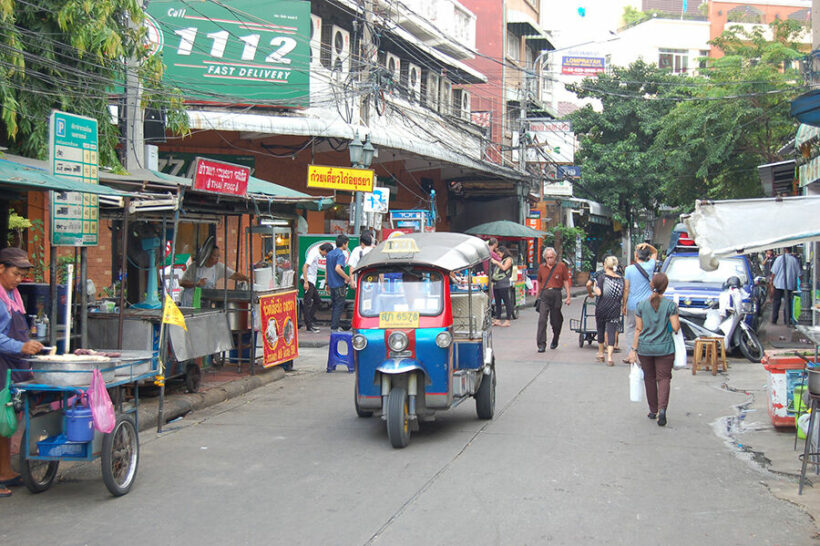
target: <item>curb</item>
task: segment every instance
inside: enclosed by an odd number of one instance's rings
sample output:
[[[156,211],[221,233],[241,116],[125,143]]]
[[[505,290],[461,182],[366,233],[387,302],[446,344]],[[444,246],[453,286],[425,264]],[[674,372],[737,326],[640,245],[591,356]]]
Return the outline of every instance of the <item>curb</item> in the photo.
[[[220,385],[203,392],[174,395],[165,399],[164,408],[164,419],[166,423],[188,413],[206,408],[245,394],[255,389],[284,378],[285,372],[280,365],[268,370],[260,370],[253,376],[243,377]],[[159,415],[159,398],[146,402],[141,402],[139,406],[138,419],[140,431],[156,428]]]

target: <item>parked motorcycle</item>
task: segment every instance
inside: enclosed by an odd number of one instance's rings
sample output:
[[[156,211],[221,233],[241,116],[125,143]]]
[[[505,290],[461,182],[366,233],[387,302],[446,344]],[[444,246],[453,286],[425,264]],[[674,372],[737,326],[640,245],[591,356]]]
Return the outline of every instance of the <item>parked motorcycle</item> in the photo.
[[[715,337],[723,337],[727,352],[739,351],[743,356],[752,362],[760,362],[764,353],[763,347],[756,333],[745,321],[746,316],[755,312],[755,301],[742,301],[749,298],[749,294],[743,289],[739,278],[734,276],[727,279],[717,302],[704,312],[680,311],[680,318],[681,326],[687,350],[693,350],[695,339],[702,336]]]

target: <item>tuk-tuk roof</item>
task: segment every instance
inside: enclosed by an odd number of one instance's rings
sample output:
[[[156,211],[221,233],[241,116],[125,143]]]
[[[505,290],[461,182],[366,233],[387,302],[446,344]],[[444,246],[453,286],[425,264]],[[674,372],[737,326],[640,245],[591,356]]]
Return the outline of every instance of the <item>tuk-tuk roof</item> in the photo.
[[[474,236],[460,233],[438,232],[434,233],[412,233],[401,236],[415,241],[418,248],[417,252],[398,253],[394,252],[385,252],[386,242],[381,243],[361,259],[355,270],[359,270],[376,265],[427,265],[451,271],[467,268],[482,263],[490,258],[489,249],[486,242]]]

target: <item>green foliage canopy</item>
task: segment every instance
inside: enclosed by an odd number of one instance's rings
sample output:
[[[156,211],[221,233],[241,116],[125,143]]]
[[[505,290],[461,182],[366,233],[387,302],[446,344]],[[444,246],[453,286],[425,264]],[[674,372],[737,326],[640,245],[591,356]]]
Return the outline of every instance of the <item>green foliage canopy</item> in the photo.
[[[170,129],[180,132],[187,130],[187,120],[179,91],[164,88],[161,82],[163,67],[159,56],[149,57],[144,42],[143,12],[137,0],[0,0],[0,143],[23,155],[42,158],[47,155],[49,114],[53,108],[97,119],[99,123],[100,163],[107,166],[119,166],[116,150],[119,143],[119,129],[111,123],[108,107],[115,89],[124,81],[125,59],[133,59],[139,67],[138,74],[145,89],[144,104],[167,109]]]

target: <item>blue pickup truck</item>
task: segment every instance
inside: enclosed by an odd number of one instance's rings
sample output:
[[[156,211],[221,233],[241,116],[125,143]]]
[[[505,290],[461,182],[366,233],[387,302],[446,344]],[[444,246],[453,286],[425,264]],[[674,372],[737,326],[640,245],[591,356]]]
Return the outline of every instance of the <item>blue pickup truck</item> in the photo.
[[[682,311],[697,315],[704,314],[710,306],[717,303],[725,281],[732,276],[737,276],[740,280],[743,289],[750,295],[743,303],[747,313],[746,321],[754,330],[758,325],[766,295],[765,288],[756,285],[754,268],[748,257],[741,255],[721,258],[717,269],[713,271],[706,271],[700,268],[698,249],[685,231],[676,227],[670,247],[670,252],[664,261],[661,270],[669,277],[669,285],[664,295],[671,299],[677,299],[679,307]]]

